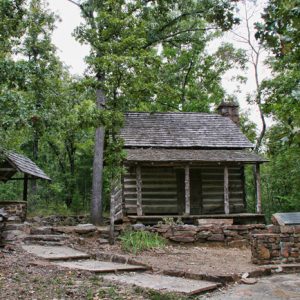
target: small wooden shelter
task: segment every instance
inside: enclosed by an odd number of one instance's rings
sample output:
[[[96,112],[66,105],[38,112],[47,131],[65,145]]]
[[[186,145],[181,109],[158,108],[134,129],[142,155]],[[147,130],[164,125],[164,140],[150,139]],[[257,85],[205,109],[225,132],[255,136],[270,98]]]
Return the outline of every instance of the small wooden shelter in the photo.
[[[1,153],[0,164],[0,182],[6,182],[10,180],[21,180],[24,182],[23,189],[23,201],[27,201],[28,181],[36,179],[51,180],[35,163],[28,158],[20,154],[12,152],[5,152]],[[13,176],[18,173],[21,173],[25,176],[21,177],[15,177]]]
[[[224,218],[263,218],[261,207],[260,177],[259,166],[266,160],[249,150],[254,146],[239,129],[238,106],[223,102],[218,108],[219,114],[199,113],[149,113],[131,112],[125,114],[125,124],[120,136],[124,139],[124,146],[127,156],[124,162],[127,171],[118,187],[113,190],[112,198],[113,213],[116,221],[126,216],[130,219],[142,221],[151,220],[155,222],[164,216],[181,217],[186,221],[197,218],[208,218],[213,217]],[[246,214],[245,183],[245,174],[244,167],[248,164],[254,165],[256,170],[255,174],[257,202],[256,214]]]

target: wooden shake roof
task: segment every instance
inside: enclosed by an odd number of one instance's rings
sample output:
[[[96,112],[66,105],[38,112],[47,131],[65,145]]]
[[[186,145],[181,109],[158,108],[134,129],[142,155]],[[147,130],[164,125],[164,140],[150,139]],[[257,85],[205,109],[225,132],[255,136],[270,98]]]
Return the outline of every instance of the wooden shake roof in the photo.
[[[125,148],[147,147],[160,148],[187,148],[204,149],[210,148],[219,149],[237,149],[252,148],[253,144],[249,141],[236,124],[230,119],[217,114],[199,113],[187,113],[183,112],[177,113],[150,113],[130,112],[125,114],[125,121],[123,129],[121,131],[121,136],[124,140]]]
[[[247,150],[235,150],[221,149],[217,150],[213,149],[208,150],[198,149],[200,150],[190,149],[166,149],[162,148],[158,149],[149,148],[145,149],[140,148],[138,149],[126,149],[127,156],[126,159],[127,162],[221,162],[235,162],[248,163],[265,162],[268,161],[258,155]]]
[[[19,154],[12,152],[8,152],[4,153],[4,155],[5,160],[2,164],[2,168],[0,163],[0,180],[6,181],[7,180],[13,176],[18,171],[28,175],[32,178],[38,178],[47,180],[51,180],[44,172],[43,170],[38,167],[35,163],[28,158],[20,154]]]

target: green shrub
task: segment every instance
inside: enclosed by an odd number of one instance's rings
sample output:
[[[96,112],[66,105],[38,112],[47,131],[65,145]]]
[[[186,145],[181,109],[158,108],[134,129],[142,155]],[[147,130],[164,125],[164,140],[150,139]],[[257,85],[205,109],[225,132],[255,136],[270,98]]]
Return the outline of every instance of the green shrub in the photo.
[[[129,252],[136,254],[146,250],[148,250],[156,248],[161,248],[165,246],[166,242],[164,238],[160,236],[156,233],[152,233],[147,231],[125,231],[120,237],[122,248],[124,251]]]

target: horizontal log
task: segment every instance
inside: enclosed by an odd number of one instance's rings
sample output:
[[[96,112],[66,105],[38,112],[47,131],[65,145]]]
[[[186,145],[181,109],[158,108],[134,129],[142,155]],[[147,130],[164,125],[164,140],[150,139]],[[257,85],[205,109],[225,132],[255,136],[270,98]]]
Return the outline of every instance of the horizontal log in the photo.
[[[174,170],[170,167],[142,167],[142,174],[147,173],[158,173],[156,172],[165,173],[174,173]]]
[[[202,181],[204,185],[214,184],[218,184],[218,185],[223,183],[224,181],[223,179],[203,178]],[[239,179],[230,179],[229,183],[232,184],[240,183],[242,181]]]
[[[212,180],[219,181],[223,181],[224,179],[223,175],[217,174],[215,175],[211,174],[207,174],[209,175],[204,175],[202,176],[202,180],[204,181],[208,180],[208,181]],[[229,175],[229,181],[234,180],[241,180],[240,175]]]
[[[165,205],[177,205],[177,199],[168,199],[163,201],[159,200],[154,200],[150,201],[146,200],[143,199],[143,206],[146,205],[150,206]],[[125,205],[135,205],[136,201],[136,199],[134,200],[126,200]]]
[[[144,213],[153,214],[177,214],[178,212],[178,211],[177,207],[162,207],[158,208],[154,207],[143,207],[143,211]],[[128,208],[130,209],[126,209],[127,214],[131,214],[136,215],[136,209],[134,208]]]
[[[142,195],[148,196],[163,195],[172,195],[176,196],[177,194],[177,192],[175,191],[142,191]],[[132,193],[125,193],[125,195],[134,194]]]

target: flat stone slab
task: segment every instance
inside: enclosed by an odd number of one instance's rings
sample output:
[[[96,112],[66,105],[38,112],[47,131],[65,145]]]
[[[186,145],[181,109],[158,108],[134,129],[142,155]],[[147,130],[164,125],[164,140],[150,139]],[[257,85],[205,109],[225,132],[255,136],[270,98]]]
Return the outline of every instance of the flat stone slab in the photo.
[[[85,253],[68,247],[58,246],[51,246],[31,245],[23,245],[22,248],[26,251],[39,257],[50,260],[58,260],[79,259],[85,259],[89,258],[89,255]]]
[[[140,287],[145,288],[157,290],[161,292],[170,292],[181,293],[187,295],[193,295],[198,294],[205,291],[216,289],[219,285],[218,283],[209,282],[207,281],[187,279],[179,277],[174,277],[161,275],[145,274],[139,274],[131,273],[133,274],[109,275],[105,275],[104,278],[113,281],[125,284],[140,286]]]
[[[27,240],[32,240],[51,241],[60,241],[68,239],[68,237],[64,235],[48,235],[44,234],[40,235],[38,234],[36,235],[29,235],[24,239]]]
[[[288,213],[277,213],[273,214],[272,219],[276,221],[280,225],[300,225],[300,212],[292,212]]]
[[[97,273],[107,273],[119,271],[143,271],[147,269],[144,266],[127,264],[118,263],[102,261],[92,260],[83,260],[79,261],[72,261],[56,262],[52,264],[58,265],[62,267],[66,267],[72,269],[77,269],[84,270]]]

